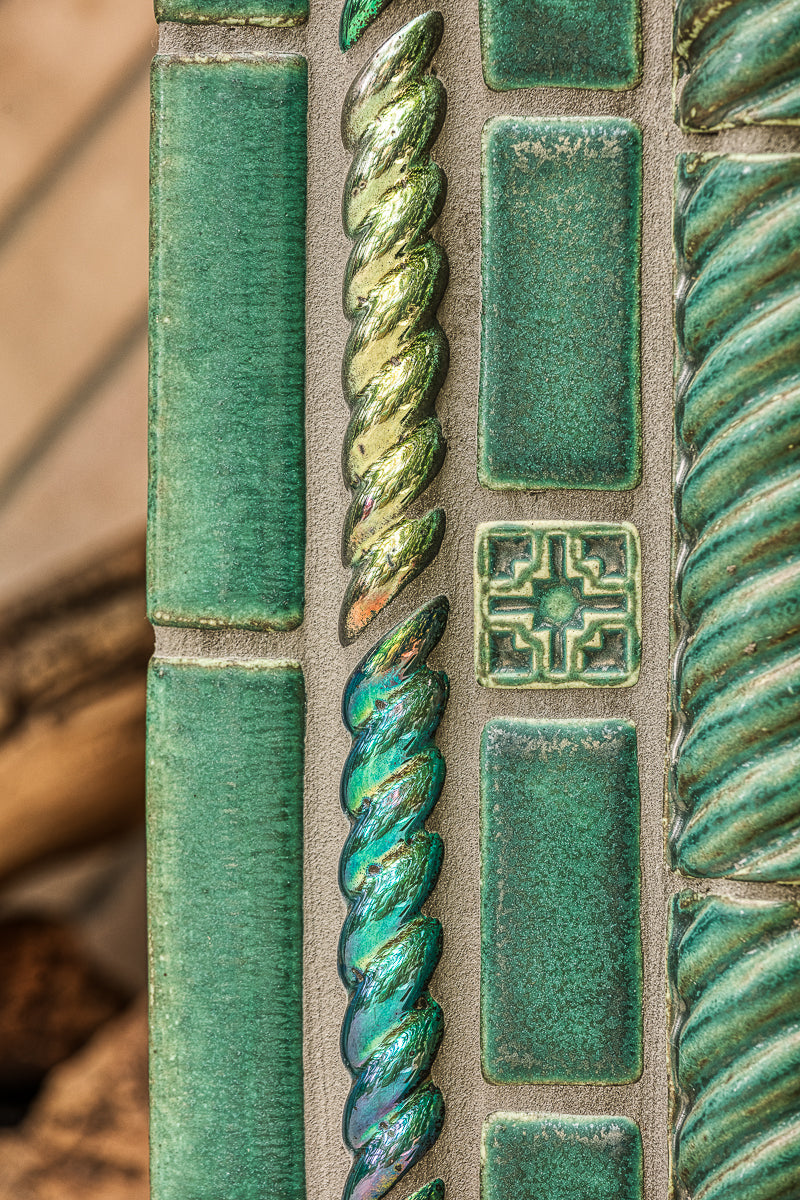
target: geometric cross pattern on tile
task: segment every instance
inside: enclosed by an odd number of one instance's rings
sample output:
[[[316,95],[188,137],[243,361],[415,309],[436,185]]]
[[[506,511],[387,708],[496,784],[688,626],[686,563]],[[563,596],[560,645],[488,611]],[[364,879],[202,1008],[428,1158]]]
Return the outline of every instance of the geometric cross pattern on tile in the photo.
[[[479,684],[494,688],[627,687],[638,680],[641,651],[641,557],[638,533],[630,523],[529,521],[486,523],[477,528],[475,548],[475,667]]]

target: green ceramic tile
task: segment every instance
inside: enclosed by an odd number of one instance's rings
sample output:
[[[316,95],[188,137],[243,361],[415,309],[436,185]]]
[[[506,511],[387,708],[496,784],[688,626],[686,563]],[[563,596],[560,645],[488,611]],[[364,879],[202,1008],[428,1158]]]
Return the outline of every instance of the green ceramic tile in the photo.
[[[792,901],[702,896],[686,892],[673,898],[668,932],[671,1036],[671,1139],[672,1195],[689,1200],[721,1200],[733,1197],[753,1200],[797,1196],[800,1180],[800,906]]]
[[[308,0],[195,0],[187,3],[183,0],[155,0],[155,14],[158,21],[171,21],[195,23],[215,23],[236,25],[289,26],[299,24],[308,18]]]
[[[590,1117],[500,1112],[491,1115],[484,1124],[481,1161],[481,1200],[595,1200],[641,1200],[643,1193],[642,1142],[638,1126],[625,1117],[609,1116]]]
[[[632,88],[640,82],[642,65],[641,58],[640,0],[480,0],[480,23],[484,79],[490,88],[500,91],[541,86],[620,90]]]
[[[192,60],[157,56],[153,70],[151,331],[151,464],[149,544],[149,612],[154,623],[283,629],[295,626],[303,619],[305,515],[304,373],[305,356],[305,221],[307,66],[304,58]]]
[[[148,732],[148,876],[151,970],[151,1183],[153,1200],[274,1200],[301,1200],[305,1196],[302,1043],[302,918],[304,685],[299,666],[280,662],[154,659],[150,669]]]
[[[765,882],[800,882],[800,416],[797,247],[800,242],[800,155],[685,155],[678,159],[675,230],[677,275],[676,322],[678,366],[675,407],[676,535],[673,605],[677,628],[674,670],[671,674],[674,750],[669,781],[671,816],[669,842],[674,866],[691,876],[737,878]]]
[[[565,1083],[630,1083],[642,1070],[642,968],[640,931],[639,796],[636,731],[625,720],[545,721],[498,719],[485,725],[481,745],[481,1037],[483,1073],[494,1084]]]
[[[632,686],[638,679],[641,653],[641,555],[638,533],[630,523],[533,521],[486,523],[476,531],[474,577],[475,603],[475,666],[477,681],[485,687],[543,688]]]
[[[639,483],[641,467],[640,392],[640,241],[642,148],[641,131],[633,122],[615,117],[560,119],[501,117],[487,123],[483,140],[482,344],[479,410],[479,480],[494,489],[582,488],[589,489],[630,489]]]
[[[677,116],[684,131],[709,132],[741,125],[797,125],[800,121],[800,62],[797,55],[800,42],[800,0],[726,0],[712,4],[707,0],[676,0],[674,28],[674,68]]]

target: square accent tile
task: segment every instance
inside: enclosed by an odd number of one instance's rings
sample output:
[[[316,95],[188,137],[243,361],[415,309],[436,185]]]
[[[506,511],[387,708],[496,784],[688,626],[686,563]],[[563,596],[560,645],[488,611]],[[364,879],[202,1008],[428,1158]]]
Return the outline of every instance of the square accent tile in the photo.
[[[546,688],[632,686],[638,680],[641,652],[641,555],[638,533],[630,523],[532,521],[489,523],[477,527],[475,549],[475,666],[478,683],[486,687]]]

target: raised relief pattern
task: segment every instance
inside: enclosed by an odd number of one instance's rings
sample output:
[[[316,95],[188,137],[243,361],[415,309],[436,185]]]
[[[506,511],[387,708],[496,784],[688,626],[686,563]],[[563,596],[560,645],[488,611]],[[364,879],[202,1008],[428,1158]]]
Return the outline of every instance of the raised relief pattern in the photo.
[[[445,177],[429,155],[444,118],[446,98],[443,86],[428,70],[444,30],[440,13],[428,12],[410,22],[382,46],[353,83],[346,98],[342,122],[344,144],[354,154],[342,198],[345,230],[354,243],[348,262],[344,286],[344,311],[351,323],[343,370],[344,393],[352,412],[343,450],[343,472],[352,497],[343,533],[342,555],[352,574],[341,611],[340,638],[349,643],[436,556],[444,534],[445,516],[440,508],[415,517],[408,512],[440,470],[446,448],[434,404],[448,367],[448,343],[435,315],[448,278],[447,258],[430,233],[444,203]]]
[[[796,248],[800,237],[800,157],[699,156],[681,156],[678,167],[676,241],[678,284],[676,315],[680,359],[676,401],[676,558],[673,601],[676,622],[670,786],[672,813],[670,841],[674,865],[689,875],[792,882],[800,880],[800,396],[800,270]]]
[[[800,908],[794,903],[757,900],[737,900],[684,893],[673,898],[669,937],[672,1093],[672,1181],[675,1200],[766,1200],[797,1195],[800,1184],[800,1095],[797,1084],[800,1073]]]
[[[353,823],[340,863],[340,883],[349,907],[340,940],[339,967],[349,998],[341,1039],[343,1058],[354,1079],[343,1120],[346,1144],[356,1156],[344,1190],[344,1200],[380,1200],[430,1148],[438,1138],[444,1115],[443,1094],[428,1077],[443,1034],[443,1013],[427,988],[442,952],[442,931],[439,921],[421,911],[438,879],[443,853],[441,837],[424,826],[440,795],[445,773],[444,759],[432,741],[448,700],[448,678],[425,664],[444,631],[450,606],[443,596],[423,607],[389,633],[352,673],[345,691],[342,713],[354,740],[343,771],[341,804]],[[444,1183],[438,1179],[415,1192],[411,1200],[444,1200]]]
[[[800,120],[800,0],[678,0],[675,17],[674,60],[677,117],[686,131],[707,132],[745,124],[797,124]]]
[[[641,645],[640,600],[640,551],[637,531],[629,524],[569,522],[511,522],[484,524],[477,529],[475,552],[475,597],[476,675],[482,686],[542,688],[632,685],[638,679]]]
[[[341,51],[346,51],[355,43],[363,32],[380,14],[391,0],[345,0],[341,15],[339,39]]]

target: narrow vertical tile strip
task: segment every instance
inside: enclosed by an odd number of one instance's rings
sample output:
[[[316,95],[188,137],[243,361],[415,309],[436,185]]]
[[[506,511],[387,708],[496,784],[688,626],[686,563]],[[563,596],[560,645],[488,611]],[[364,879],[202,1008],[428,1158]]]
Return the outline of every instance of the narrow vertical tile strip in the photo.
[[[213,23],[235,25],[252,25],[269,27],[298,25],[308,18],[308,0],[155,0],[155,11],[157,22],[169,21],[193,23]]]
[[[605,1116],[589,1117],[497,1112],[488,1117],[483,1129],[481,1161],[481,1200],[527,1200],[541,1197],[550,1200],[574,1200],[577,1196],[600,1200],[641,1200],[643,1193],[642,1141],[638,1126],[625,1117]]]
[[[536,722],[516,719],[497,719],[486,724],[481,745],[481,1032],[483,1073],[489,1082],[499,1084],[562,1083],[628,1083],[638,1078],[642,1068],[642,966],[640,924],[639,793],[636,732],[630,722],[614,720]]]
[[[153,1200],[238,1200],[273,1197],[300,1200],[305,1196],[302,1043],[302,924],[304,685],[299,665],[279,662],[155,658],[149,672],[148,809],[151,1026],[151,1182]]]
[[[440,81],[428,71],[444,30],[441,14],[430,11],[408,23],[379,49],[348,90],[342,119],[343,141],[354,157],[344,187],[343,216],[346,233],[354,242],[345,277],[344,310],[351,323],[343,370],[345,397],[352,411],[343,452],[344,479],[353,494],[343,535],[343,562],[353,570],[341,611],[340,638],[349,643],[437,554],[444,532],[445,516],[441,508],[413,518],[408,510],[439,472],[446,449],[434,404],[448,367],[448,343],[435,315],[448,278],[447,258],[430,233],[444,203],[445,177],[429,154],[444,119],[446,96]]]
[[[339,41],[341,50],[345,51],[353,45],[364,31],[380,14],[387,6],[390,0],[345,0],[341,15]]]
[[[676,112],[682,128],[689,132],[711,132],[743,124],[792,125],[800,123],[800,0],[678,0],[675,13],[674,56]]]
[[[151,469],[149,539],[149,609],[155,624],[281,629],[294,627],[302,620],[304,593],[305,516],[304,375],[305,361],[305,224],[307,68],[304,58],[176,58],[156,56],[153,71],[151,326]]]
[[[366,657],[349,678],[343,699],[343,716],[354,741],[341,778],[342,805],[354,823],[341,857],[340,882],[349,907],[340,942],[339,967],[350,997],[342,1033],[342,1055],[354,1079],[344,1116],[345,1141],[356,1156],[344,1190],[344,1200],[380,1200],[428,1150],[439,1136],[444,1114],[442,1094],[428,1077],[443,1034],[443,1012],[427,989],[441,953],[441,923],[421,911],[439,875],[443,850],[439,835],[425,829],[425,822],[437,802],[444,781],[445,763],[432,739],[448,701],[448,677],[429,668],[425,662],[445,631],[449,607],[446,598],[438,597],[395,628]],[[444,1200],[444,1183],[438,1179],[415,1193],[411,1200]]]
[[[676,398],[676,554],[673,602],[677,633],[673,675],[670,793],[672,812],[670,843],[674,865],[689,875],[800,882],[800,285],[796,249],[800,235],[800,157],[688,155],[679,157],[676,200],[677,326],[679,369]]]
[[[797,1195],[800,1182],[800,910],[794,902],[731,899],[685,893],[673,898],[669,933],[672,1093],[672,1183],[676,1200],[729,1200],[760,1200]]]
[[[640,17],[640,0],[594,0],[589,4],[564,0],[480,0],[480,20],[484,80],[490,88],[500,91],[541,86],[620,90],[632,88],[640,82],[642,65]]]
[[[500,117],[487,123],[483,140],[482,340],[479,413],[479,477],[484,486],[497,489],[579,488],[628,489],[639,483],[641,468],[640,393],[640,248],[642,151],[641,130],[629,120],[613,117],[562,119]]]

